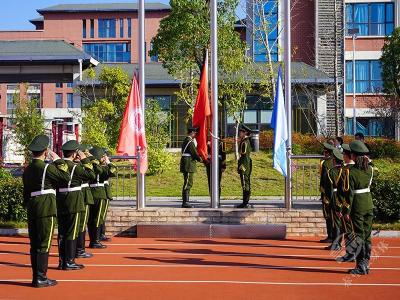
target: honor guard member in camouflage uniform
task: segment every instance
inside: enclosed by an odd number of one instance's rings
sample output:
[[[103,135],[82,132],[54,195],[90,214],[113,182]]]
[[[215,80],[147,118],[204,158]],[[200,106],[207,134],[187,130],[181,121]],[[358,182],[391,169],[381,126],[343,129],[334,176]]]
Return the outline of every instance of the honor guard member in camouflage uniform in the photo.
[[[243,195],[243,200],[242,204],[238,205],[237,208],[247,208],[250,199],[251,191],[251,181],[252,165],[252,161],[250,157],[251,150],[251,146],[249,136],[252,130],[245,125],[243,123],[239,128],[239,135],[240,139],[239,148],[239,154],[238,167],[237,171],[240,176]]]
[[[353,226],[350,216],[350,205],[346,199],[346,195],[349,191],[349,170],[354,166],[354,162],[351,158],[351,152],[350,148],[348,144],[342,144],[343,152],[344,165],[342,169],[342,175],[339,182],[338,187],[338,192],[339,198],[342,202],[341,219],[341,231],[344,236],[346,250],[346,254],[342,257],[335,259],[339,262],[351,262],[355,261],[355,251],[354,246],[351,242],[354,237],[354,233]]]
[[[350,168],[348,173],[349,189],[347,196],[350,206],[350,217],[353,223],[355,236],[353,240],[356,250],[356,268],[349,271],[351,274],[364,275],[369,273],[369,262],[371,254],[371,236],[373,216],[373,203],[370,188],[373,178],[373,168],[370,164],[370,161],[368,156],[369,150],[362,141],[353,141],[349,144],[352,154],[352,159],[355,163],[353,167]]]
[[[106,202],[105,211],[103,218],[105,220],[106,220],[106,218],[110,201],[113,200],[111,190],[110,180],[105,180],[104,183],[104,185],[106,193],[107,198]],[[100,241],[110,241],[111,239],[106,236],[106,230],[105,221],[104,221],[102,225],[101,224]],[[107,157],[108,157],[109,153],[109,150],[108,149],[104,149],[104,151]],[[115,176],[114,172],[110,177],[114,177]]]
[[[77,241],[76,254],[75,258],[89,258],[93,256],[93,254],[86,252],[85,246],[86,236],[86,229],[88,222],[90,205],[94,204],[93,196],[92,196],[89,184],[90,179],[86,179],[88,180],[83,181],[81,185],[83,197],[84,199],[85,211],[80,217],[79,232]],[[91,163],[91,155],[88,150],[90,148],[86,145],[81,144],[78,149],[83,152],[87,157]],[[79,153],[74,161],[75,162],[82,165],[80,155],[79,157]]]
[[[325,249],[329,250],[340,250],[341,248],[342,235],[341,230],[341,225],[342,217],[341,219],[342,202],[338,193],[338,185],[339,185],[343,170],[342,171],[343,163],[343,155],[340,150],[337,148],[333,150],[333,163],[334,167],[329,170],[327,174],[329,180],[331,184],[331,188],[330,189],[331,193],[330,197],[331,201],[331,212],[333,228],[332,229],[332,244]]]
[[[219,154],[218,152],[219,166],[218,164],[219,172],[218,171],[219,177],[218,184],[219,190],[219,197],[221,197],[221,184],[222,174],[226,169],[226,156],[225,145],[223,141],[219,140],[218,143],[218,148]],[[208,160],[204,162],[206,169],[208,184],[209,194],[211,195],[211,159],[212,157],[211,155],[212,149],[210,140],[207,144],[208,151],[209,155],[208,156]]]
[[[110,179],[110,177],[115,176],[116,169],[114,165],[110,163],[109,159],[105,154],[104,149],[99,147],[93,147],[90,151],[94,158],[92,161],[96,175],[95,179],[90,182],[91,189],[94,200],[94,205],[91,206],[88,228],[89,228],[90,243],[89,248],[106,248],[106,246],[100,243],[101,226],[105,220],[104,220],[107,203],[107,196],[104,182]]]
[[[326,239],[319,241],[325,243],[330,243],[333,241],[332,236],[332,225],[331,204],[331,185],[329,180],[327,176],[329,170],[334,167],[333,162],[332,153],[335,148],[333,145],[333,141],[323,143],[324,150],[323,151],[324,159],[321,160],[320,165],[320,185],[321,197],[323,212],[324,217],[326,221],[327,237]]]
[[[70,179],[67,166],[64,161],[59,158],[57,154],[47,149],[49,142],[49,138],[44,135],[39,135],[34,138],[28,148],[32,153],[33,159],[23,172],[23,182],[24,188],[23,192],[24,198],[24,203],[27,208],[28,218],[28,227],[30,242],[30,251],[31,263],[33,275],[32,286],[39,288],[56,285],[56,281],[47,278],[48,260],[56,218],[57,211],[56,206],[56,189],[61,185],[68,183]],[[48,155],[55,162],[46,164],[45,160]]]
[[[180,165],[180,171],[183,175],[184,179],[184,182],[182,190],[182,207],[185,208],[193,208],[189,203],[190,190],[193,184],[193,178],[196,171],[196,161],[202,161],[197,151],[197,143],[195,139],[199,128],[188,128],[188,135],[185,139],[182,145]]]
[[[81,185],[89,180],[95,179],[95,174],[90,160],[83,152],[79,150],[79,142],[72,140],[63,144],[62,149],[65,161],[68,166],[70,174],[70,181],[66,184],[58,189],[57,198],[58,223],[59,239],[59,250],[60,260],[59,269],[66,270],[74,270],[81,269],[85,266],[75,263],[77,240],[81,233],[80,225],[82,226],[80,219],[85,217],[85,209],[84,198]],[[81,162],[80,164],[73,163],[78,154]]]

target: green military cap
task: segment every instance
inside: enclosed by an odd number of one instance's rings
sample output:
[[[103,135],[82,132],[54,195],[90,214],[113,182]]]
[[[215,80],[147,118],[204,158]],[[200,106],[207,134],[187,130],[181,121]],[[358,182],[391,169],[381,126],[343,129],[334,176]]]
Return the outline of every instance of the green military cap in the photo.
[[[253,130],[249,128],[249,127],[242,123],[242,125],[241,123],[238,130],[241,131],[249,133],[253,132],[251,131]]]
[[[342,144],[343,151],[347,152],[351,152],[350,146],[347,144]]]
[[[336,160],[343,161],[343,155],[339,149],[334,149],[333,152],[333,156],[334,156]]]
[[[35,152],[46,150],[48,148],[50,140],[48,136],[44,135],[39,135],[35,137],[29,145],[28,148],[28,150]]]
[[[88,145],[84,144],[80,144],[78,149],[83,152],[84,152],[90,149],[91,147]]]
[[[334,151],[332,150],[336,149],[333,145],[327,142],[324,142],[323,145],[324,149]]]
[[[62,145],[62,150],[67,151],[74,151],[79,149],[79,143],[75,140],[71,140],[69,141],[68,141]]]
[[[198,133],[199,131],[199,127],[189,127],[187,131],[188,134],[194,133]]]
[[[353,140],[349,145],[351,151],[360,154],[365,154],[369,153],[369,151],[365,144],[362,141],[358,140]]]
[[[89,150],[90,154],[92,154],[94,158],[97,158],[95,159],[100,160],[105,154],[105,152],[103,148],[96,146],[95,146]]]

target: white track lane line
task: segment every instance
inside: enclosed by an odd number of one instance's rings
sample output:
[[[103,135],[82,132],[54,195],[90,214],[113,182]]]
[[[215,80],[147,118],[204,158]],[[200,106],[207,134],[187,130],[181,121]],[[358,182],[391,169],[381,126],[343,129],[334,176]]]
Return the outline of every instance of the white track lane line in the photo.
[[[326,282],[279,282],[257,281],[237,281],[215,280],[216,281],[208,280],[141,280],[107,280],[85,279],[62,279],[56,281],[60,282],[89,283],[136,283],[163,284],[167,283],[172,284],[224,284],[247,285],[273,285],[296,286],[344,286],[349,287],[353,286],[374,287],[400,287],[400,283],[356,283]],[[0,282],[31,282],[31,279],[0,279]]]
[[[85,267],[117,267],[140,268],[244,268],[267,269],[300,269],[331,270],[349,270],[349,267],[343,267],[321,266],[250,266],[236,266],[227,264],[225,265],[209,265],[205,262],[204,264],[88,264],[84,263]],[[371,270],[390,271],[400,271],[400,267],[371,267]],[[13,264],[4,264],[0,263],[0,267],[5,266],[13,267]],[[15,263],[15,265],[22,266],[30,266],[30,264],[23,264]],[[48,264],[52,267],[57,267],[59,264]]]
[[[309,248],[324,249],[328,244],[320,246],[304,245],[277,244],[253,245],[252,244],[246,245],[241,245],[231,244],[233,245],[226,244],[220,245],[222,244],[198,244],[180,243],[158,244],[150,244],[142,243],[138,244],[126,243],[114,243],[116,244],[109,243],[104,244],[110,246],[166,246],[189,247],[244,247],[255,247],[255,248],[259,247],[263,248],[263,247],[267,248],[272,247],[285,247],[292,248],[290,247],[301,248],[305,248],[305,249]],[[20,244],[4,243],[0,243],[0,246],[30,246],[27,244]],[[400,246],[389,246],[384,248],[393,249],[400,249]],[[390,244],[390,241],[387,243]]]

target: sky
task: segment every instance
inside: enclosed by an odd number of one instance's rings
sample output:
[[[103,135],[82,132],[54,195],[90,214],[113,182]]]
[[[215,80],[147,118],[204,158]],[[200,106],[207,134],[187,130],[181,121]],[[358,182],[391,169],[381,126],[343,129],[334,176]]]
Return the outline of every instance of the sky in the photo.
[[[137,2],[137,0],[127,1],[129,0],[0,0],[0,30],[33,30],[34,26],[28,21],[41,15],[37,13],[36,9],[42,8],[58,4],[81,3],[114,3],[133,2]],[[170,0],[145,0],[145,2],[158,2],[168,4]],[[243,11],[243,4],[241,4],[241,8],[238,8],[238,14],[241,15]]]

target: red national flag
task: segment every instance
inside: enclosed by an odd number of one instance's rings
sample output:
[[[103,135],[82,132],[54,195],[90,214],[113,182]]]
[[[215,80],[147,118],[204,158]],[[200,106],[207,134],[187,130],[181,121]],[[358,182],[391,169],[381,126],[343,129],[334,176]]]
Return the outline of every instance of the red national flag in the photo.
[[[207,118],[211,115],[209,99],[208,94],[208,55],[207,53],[203,67],[196,103],[194,108],[193,121],[193,126],[199,127],[199,132],[196,139],[197,141],[197,151],[204,161],[208,159],[207,141],[208,125]]]
[[[140,152],[141,158],[140,173],[142,174],[146,173],[148,167],[147,154],[147,144],[145,134],[145,129],[143,111],[141,107],[139,87],[138,81],[136,75],[134,75],[131,87],[127,101],[121,125],[120,134],[118,142],[117,151],[117,155],[122,155],[137,156],[137,146],[142,147]],[[133,163],[136,169],[136,159]]]

